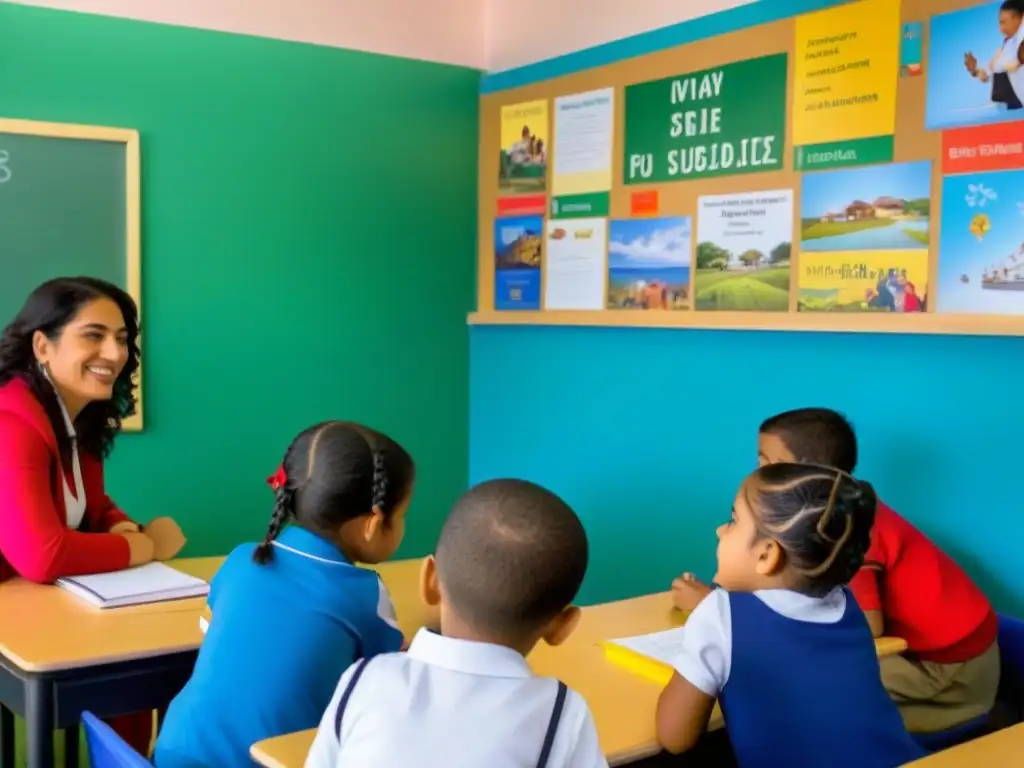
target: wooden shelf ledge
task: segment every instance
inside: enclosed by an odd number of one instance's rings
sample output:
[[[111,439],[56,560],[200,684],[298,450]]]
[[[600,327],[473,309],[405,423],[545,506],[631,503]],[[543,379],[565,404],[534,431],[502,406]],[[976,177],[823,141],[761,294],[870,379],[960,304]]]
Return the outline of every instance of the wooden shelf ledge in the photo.
[[[467,321],[469,325],[563,326],[629,328],[661,328],[760,331],[785,331],[989,336],[1024,336],[1024,316],[955,315],[926,313],[898,316],[888,313],[834,313],[675,311],[612,310],[568,311],[501,311],[489,310],[469,314]]]

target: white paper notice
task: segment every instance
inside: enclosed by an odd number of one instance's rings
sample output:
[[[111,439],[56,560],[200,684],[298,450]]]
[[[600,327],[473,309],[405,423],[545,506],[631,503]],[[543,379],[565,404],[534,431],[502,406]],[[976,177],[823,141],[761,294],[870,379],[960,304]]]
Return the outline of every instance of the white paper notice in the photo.
[[[554,170],[553,191],[556,195],[610,190],[611,183],[614,89],[609,88],[556,98],[554,104]]]
[[[610,642],[666,664],[671,664],[679,654],[682,647],[684,627],[678,627],[672,629],[648,634],[611,640]]]
[[[547,244],[545,266],[545,298],[544,309],[549,310],[585,310],[602,309],[604,305],[605,260],[607,236],[607,220],[603,218],[588,218],[584,219],[562,219],[547,221]]]

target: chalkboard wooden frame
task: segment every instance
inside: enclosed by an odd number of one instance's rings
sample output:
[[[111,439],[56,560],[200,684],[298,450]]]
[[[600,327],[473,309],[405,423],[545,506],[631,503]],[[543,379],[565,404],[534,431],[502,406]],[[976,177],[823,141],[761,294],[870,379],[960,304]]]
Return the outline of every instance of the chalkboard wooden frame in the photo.
[[[141,322],[142,307],[141,298],[141,176],[140,172],[141,158],[139,133],[132,129],[0,118],[0,133],[19,134],[48,138],[90,141],[99,141],[123,144],[125,153],[126,249],[126,291],[132,296],[138,308]],[[136,414],[124,421],[122,426],[125,431],[141,431],[143,422],[142,377],[141,366],[137,375],[135,392],[137,400]]]

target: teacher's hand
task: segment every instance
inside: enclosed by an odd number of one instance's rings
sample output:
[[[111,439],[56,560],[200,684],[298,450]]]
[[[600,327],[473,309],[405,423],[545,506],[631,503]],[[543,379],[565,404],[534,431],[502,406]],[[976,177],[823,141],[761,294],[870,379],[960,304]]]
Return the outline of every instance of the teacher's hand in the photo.
[[[143,533],[153,542],[154,548],[153,558],[159,561],[163,561],[171,559],[179,553],[186,543],[186,539],[177,523],[169,517],[161,517],[155,519],[143,528]]]
[[[136,566],[148,563],[154,559],[154,544],[152,540],[144,534],[136,532],[121,532],[116,534],[121,536],[128,542],[130,550],[130,557],[129,566]]]

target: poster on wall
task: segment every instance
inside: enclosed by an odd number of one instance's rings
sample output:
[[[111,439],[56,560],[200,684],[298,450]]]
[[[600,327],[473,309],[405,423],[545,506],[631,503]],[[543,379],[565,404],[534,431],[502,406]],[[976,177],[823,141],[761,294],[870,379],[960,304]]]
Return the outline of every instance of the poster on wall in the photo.
[[[781,169],[785,141],[787,54],[782,53],[737,62],[714,68],[627,86],[625,92],[624,184],[643,184],[752,173]]]
[[[543,217],[531,216],[496,218],[494,228],[495,284],[494,306],[498,310],[536,310],[540,308],[542,250]]]
[[[862,0],[798,17],[795,23],[795,47],[792,125],[795,170],[811,170],[890,162],[893,158],[894,136],[896,121],[896,91],[899,74],[901,35],[900,4],[891,0]]]
[[[499,196],[517,195],[544,192],[546,188],[546,179],[548,156],[548,128],[549,124],[548,103],[545,99],[504,106],[501,108],[500,131]]]
[[[800,252],[798,279],[798,307],[800,311],[887,312],[912,313],[926,310],[930,231],[931,161],[923,161],[813,173],[802,178]]]
[[[614,88],[606,88],[589,92],[559,97],[554,100],[554,137],[558,150],[553,159],[552,193],[557,196],[610,191],[612,183],[612,149],[614,114]]]
[[[607,308],[612,309],[657,310],[684,310],[689,308],[692,225],[691,217],[611,220],[609,227]]]
[[[793,190],[776,190],[699,197],[698,202],[696,264],[694,283],[694,305],[697,310],[765,311],[788,311],[793,224]]]
[[[1024,67],[1019,67],[1019,52],[1024,39],[1020,13],[1012,9],[1002,9],[1003,3],[998,0],[962,10],[934,16],[930,23],[926,112],[925,124],[928,130],[1019,120],[1024,116]]]
[[[545,298],[544,305],[546,310],[599,310],[604,308],[607,236],[607,220],[603,218],[579,218],[568,220],[553,220],[548,222],[545,268]]]
[[[1008,165],[1012,170],[966,172],[944,177],[942,192],[942,219],[940,230],[937,310],[945,313],[970,314],[1024,315],[1024,170],[1018,161]]]

